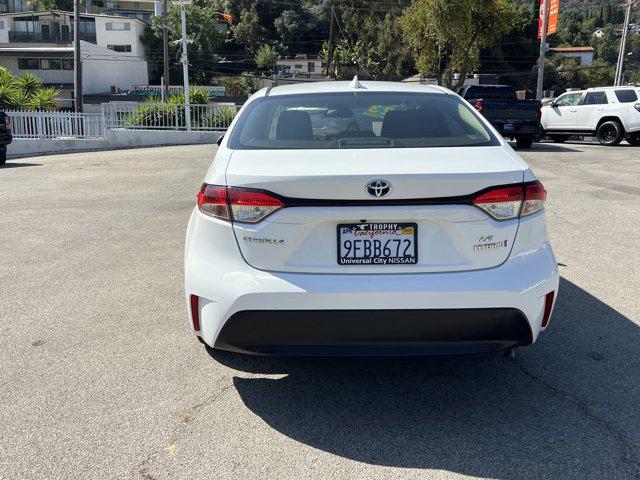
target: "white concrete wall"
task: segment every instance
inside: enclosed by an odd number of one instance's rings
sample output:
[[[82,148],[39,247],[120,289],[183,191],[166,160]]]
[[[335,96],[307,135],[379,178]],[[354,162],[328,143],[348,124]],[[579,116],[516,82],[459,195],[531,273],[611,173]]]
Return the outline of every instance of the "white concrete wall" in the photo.
[[[0,43],[8,43],[9,41],[9,18],[5,16],[0,16],[0,22],[3,22],[2,28],[0,28]]]
[[[102,93],[110,91],[110,86],[115,85],[124,90],[130,89],[135,84],[148,84],[148,68],[146,60],[131,55],[117,52],[86,42],[81,42],[83,61],[83,93]]]
[[[105,18],[95,17],[96,31],[96,39],[97,45],[105,48],[109,45],[131,45],[133,52],[125,54],[131,56],[144,57],[144,46],[139,38],[144,34],[145,26],[142,22],[129,18],[123,17],[118,19],[114,18]],[[126,23],[130,24],[130,30],[106,30],[106,23]]]
[[[15,139],[8,147],[8,158],[13,158],[63,153],[79,151],[102,150],[170,145],[207,144],[214,144],[222,134],[222,132],[200,131],[196,132],[176,131],[123,130],[108,130],[107,140],[66,140],[49,139],[45,140],[35,139]]]

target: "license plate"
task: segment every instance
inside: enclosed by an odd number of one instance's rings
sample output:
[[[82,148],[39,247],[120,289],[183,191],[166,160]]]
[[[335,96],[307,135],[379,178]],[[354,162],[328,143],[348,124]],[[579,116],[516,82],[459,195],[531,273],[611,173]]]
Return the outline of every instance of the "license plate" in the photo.
[[[417,249],[417,223],[361,223],[359,224],[341,224],[337,226],[338,254],[337,263],[341,265],[385,265],[416,264],[418,260]]]
[[[512,124],[504,124],[503,126],[503,130],[507,131],[511,131],[514,130],[514,125]]]

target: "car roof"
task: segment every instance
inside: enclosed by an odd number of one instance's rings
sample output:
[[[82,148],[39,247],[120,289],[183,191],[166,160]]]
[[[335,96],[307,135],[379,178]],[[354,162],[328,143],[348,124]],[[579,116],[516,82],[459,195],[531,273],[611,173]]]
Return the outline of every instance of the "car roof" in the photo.
[[[355,92],[387,92],[428,93],[443,94],[454,93],[442,87],[431,85],[423,85],[418,83],[404,82],[361,81],[354,79],[353,81],[336,81],[304,82],[267,88],[263,89],[256,93],[256,96],[273,96],[324,93]],[[354,87],[354,81],[358,86]]]
[[[609,90],[618,89],[636,89],[640,88],[636,86],[632,86],[626,85],[628,86],[616,86],[596,87],[592,87],[587,89],[587,91]]]

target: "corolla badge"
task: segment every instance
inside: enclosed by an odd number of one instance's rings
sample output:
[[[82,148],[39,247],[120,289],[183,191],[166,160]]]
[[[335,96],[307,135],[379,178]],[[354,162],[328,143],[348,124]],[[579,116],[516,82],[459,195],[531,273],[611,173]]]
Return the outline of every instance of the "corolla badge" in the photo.
[[[387,195],[391,192],[391,183],[385,180],[377,179],[378,180],[373,180],[367,183],[365,189],[368,195],[378,198],[383,197]]]

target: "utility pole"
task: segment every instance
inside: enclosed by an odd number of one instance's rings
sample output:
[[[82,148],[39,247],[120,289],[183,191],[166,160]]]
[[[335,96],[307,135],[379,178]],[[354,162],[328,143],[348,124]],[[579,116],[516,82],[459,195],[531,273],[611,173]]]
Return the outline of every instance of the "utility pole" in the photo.
[[[635,2],[634,0],[631,0],[626,3],[626,8],[624,25],[620,47],[615,77],[614,86],[618,86],[622,85],[623,81],[623,73],[624,63],[626,52],[626,45],[632,6]]]
[[[79,19],[80,7],[80,0],[74,0],[74,97],[75,111],[80,113],[83,109],[82,76],[81,52],[80,45],[80,23]]]
[[[169,87],[170,83],[169,76],[169,65],[168,28],[168,0],[164,0],[163,3],[163,57],[164,61],[163,80],[163,100],[168,103],[169,95]]]
[[[330,14],[330,27],[328,45],[327,73],[328,76],[332,76],[333,55],[334,47],[334,38],[335,32],[334,27],[335,15],[334,11],[333,0],[330,0],[329,8]]]
[[[186,15],[184,3],[184,0],[180,0],[181,16],[182,52],[183,73],[183,77],[185,100],[185,122],[187,131],[191,131],[190,104],[189,79],[188,68],[187,36],[186,27]]]
[[[540,37],[540,48],[538,64],[538,72],[537,81],[536,98],[540,101],[543,97],[544,69],[546,61],[546,45],[550,6],[551,0],[541,0],[543,4],[540,9],[540,13],[542,16],[542,29]]]

